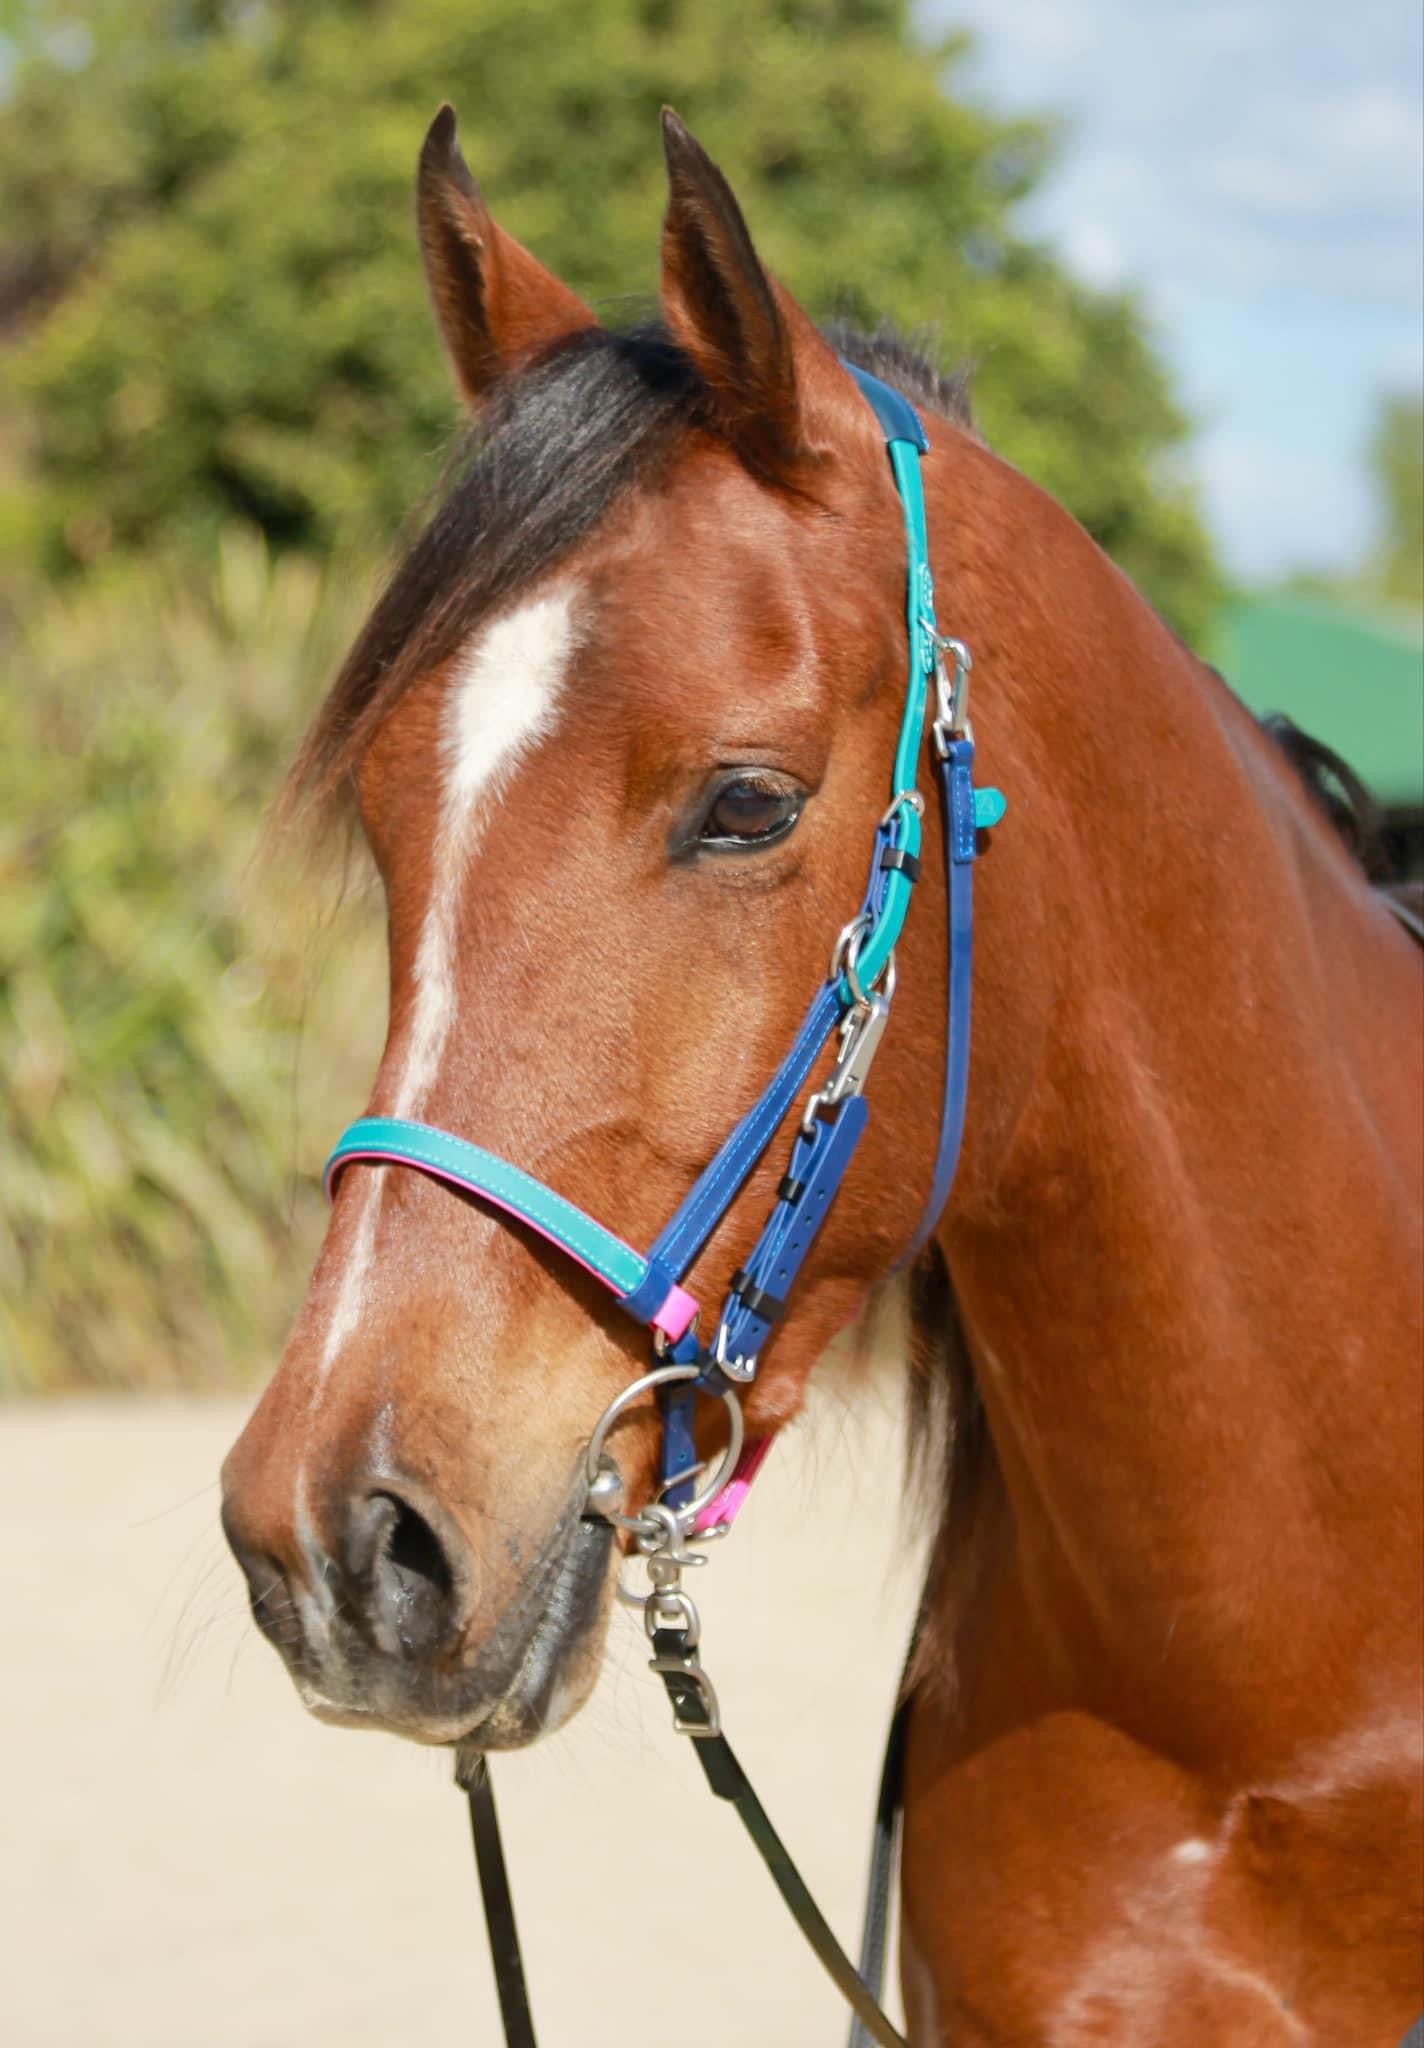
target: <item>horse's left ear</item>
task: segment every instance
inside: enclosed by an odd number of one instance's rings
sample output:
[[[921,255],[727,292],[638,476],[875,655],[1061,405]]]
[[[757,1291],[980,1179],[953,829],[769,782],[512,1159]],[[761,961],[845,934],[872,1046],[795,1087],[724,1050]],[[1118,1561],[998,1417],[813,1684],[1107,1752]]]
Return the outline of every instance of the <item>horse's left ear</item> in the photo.
[[[422,148],[417,175],[417,218],[423,259],[440,330],[459,388],[470,407],[478,407],[490,387],[517,362],[566,335],[598,324],[590,308],[494,221],[458,147],[454,109],[446,103],[435,117]]]
[[[750,465],[764,475],[781,478],[834,441],[838,421],[865,413],[853,382],[811,320],[766,271],[757,256],[740,209],[726,179],[670,107],[662,110],[662,127],[670,193],[662,234],[662,303],[670,333],[698,369],[713,402],[717,426]]]

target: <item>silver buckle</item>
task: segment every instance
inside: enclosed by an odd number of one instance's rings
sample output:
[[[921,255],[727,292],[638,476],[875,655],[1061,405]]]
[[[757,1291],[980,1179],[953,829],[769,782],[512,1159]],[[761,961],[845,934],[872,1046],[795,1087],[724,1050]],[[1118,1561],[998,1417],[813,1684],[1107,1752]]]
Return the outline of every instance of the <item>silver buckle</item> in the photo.
[[[739,1353],[735,1360],[727,1356],[728,1329],[724,1320],[719,1325],[713,1353],[715,1363],[721,1373],[729,1380],[739,1385],[748,1385],[754,1380],[758,1365],[758,1354],[754,1352],[748,1356]]]
[[[924,817],[925,799],[918,789],[912,787],[898,790],[879,820],[878,830],[888,830],[897,819],[901,810],[905,808],[912,809],[918,817]]]

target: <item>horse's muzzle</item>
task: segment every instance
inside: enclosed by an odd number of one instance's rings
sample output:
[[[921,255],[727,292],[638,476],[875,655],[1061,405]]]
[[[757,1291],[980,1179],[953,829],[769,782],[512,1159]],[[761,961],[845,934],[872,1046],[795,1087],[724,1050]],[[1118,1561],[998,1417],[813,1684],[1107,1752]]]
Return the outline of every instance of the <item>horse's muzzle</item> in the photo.
[[[469,1544],[453,1518],[414,1483],[384,1473],[355,1488],[324,1545],[301,1514],[280,1546],[249,1523],[232,1493],[223,1504],[223,1529],[247,1580],[253,1617],[282,1656],[307,1706],[321,1718],[346,1724],[381,1727],[425,1741],[502,1749],[529,1741],[579,1702],[591,1681],[610,1576],[611,1530],[603,1520],[585,1516],[582,1480],[487,1635],[472,1643],[479,1571]],[[591,1642],[588,1674],[565,1670]]]

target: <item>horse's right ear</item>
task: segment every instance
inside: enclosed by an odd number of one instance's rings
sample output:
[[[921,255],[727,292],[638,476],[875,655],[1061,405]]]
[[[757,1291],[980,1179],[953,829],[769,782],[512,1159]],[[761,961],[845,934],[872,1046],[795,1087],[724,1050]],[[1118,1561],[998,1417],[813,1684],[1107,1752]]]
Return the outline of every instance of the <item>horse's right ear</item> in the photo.
[[[417,221],[424,264],[444,345],[462,394],[471,407],[478,407],[491,386],[519,361],[568,334],[597,325],[594,315],[584,302],[494,222],[458,147],[454,108],[445,103],[436,116],[422,145],[417,174]]]

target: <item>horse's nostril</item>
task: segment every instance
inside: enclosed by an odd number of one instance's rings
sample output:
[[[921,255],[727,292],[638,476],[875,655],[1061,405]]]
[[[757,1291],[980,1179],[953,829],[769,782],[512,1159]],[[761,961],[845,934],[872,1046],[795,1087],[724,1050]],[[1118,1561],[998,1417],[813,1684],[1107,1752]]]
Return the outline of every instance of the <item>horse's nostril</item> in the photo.
[[[450,1568],[435,1532],[419,1513],[407,1504],[396,1501],[397,1516],[386,1545],[387,1558],[393,1570],[412,1581],[425,1581],[447,1599],[453,1591],[453,1580]]]
[[[347,1560],[359,1612],[378,1648],[407,1659],[431,1655],[457,1633],[462,1619],[459,1576],[450,1556],[454,1535],[441,1536],[425,1514],[386,1484],[358,1502],[352,1516]]]

